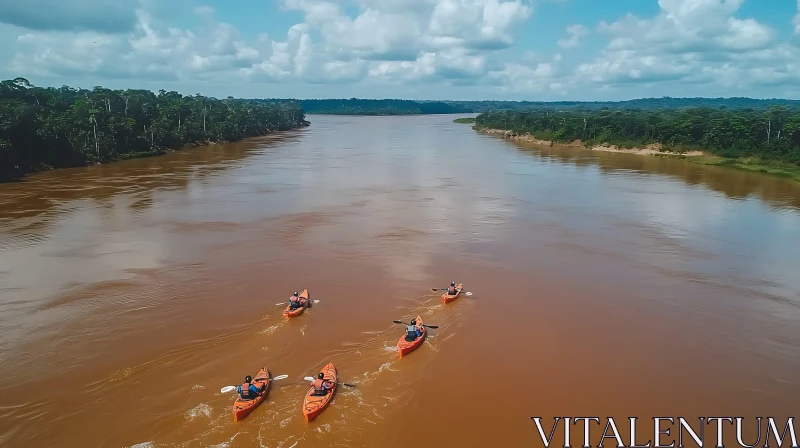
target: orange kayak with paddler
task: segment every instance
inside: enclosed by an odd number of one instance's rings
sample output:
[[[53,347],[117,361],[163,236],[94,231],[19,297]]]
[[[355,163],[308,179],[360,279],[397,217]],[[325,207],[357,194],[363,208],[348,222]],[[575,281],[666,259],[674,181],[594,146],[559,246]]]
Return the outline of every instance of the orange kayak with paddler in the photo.
[[[309,293],[307,289],[303,289],[301,293],[298,296],[302,302],[302,306],[294,310],[291,309],[291,305],[287,305],[287,306],[283,313],[286,317],[290,318],[302,315],[306,308],[310,308],[312,306],[312,302],[309,299]]]
[[[264,400],[265,400],[270,388],[271,382],[270,378],[271,376],[269,370],[265,367],[262,368],[253,379],[251,384],[252,384],[261,391],[263,387],[263,393],[253,399],[244,399],[239,396],[233,406],[233,411],[234,421],[238,421],[243,419],[248,415]]]
[[[338,374],[336,369],[331,362],[320,370],[324,374],[323,379],[334,383],[325,396],[315,396],[313,387],[308,391],[304,399],[303,406],[303,412],[307,422],[309,422],[316,418],[321,412],[325,410],[332,400],[335,394],[337,388]]]
[[[421,336],[417,337],[414,341],[410,341],[406,340],[406,334],[403,335],[399,340],[397,344],[398,351],[400,358],[410,353],[416,349],[422,344],[425,339],[427,335],[427,331],[424,325],[423,319],[418,315],[416,318],[416,325],[420,328],[422,332]]]
[[[456,294],[454,295],[449,295],[446,290],[446,292],[441,296],[444,303],[445,304],[447,304],[455,300],[460,296],[463,289],[463,283],[460,283],[456,285]]]

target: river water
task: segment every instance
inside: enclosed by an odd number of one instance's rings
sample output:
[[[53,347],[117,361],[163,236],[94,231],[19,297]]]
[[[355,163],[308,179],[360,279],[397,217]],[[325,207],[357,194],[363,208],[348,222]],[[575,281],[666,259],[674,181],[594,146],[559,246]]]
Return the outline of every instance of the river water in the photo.
[[[784,419],[796,410],[800,359],[800,182],[664,158],[526,146],[475,133],[469,126],[452,123],[453,116],[375,117],[310,116],[310,128],[237,143],[188,150],[161,157],[38,174],[14,184],[0,185],[0,446],[151,447],[263,446],[267,447],[542,446],[532,416],[551,426],[554,416],[641,416],[771,416]],[[264,366],[290,378],[275,382],[267,400],[242,422],[232,422],[233,395],[218,392]],[[335,363],[342,381],[357,384],[354,389],[340,387],[330,407],[308,425],[300,410],[309,377],[329,361]],[[391,322],[418,315],[437,328],[419,350],[399,360],[394,347],[404,328]],[[303,287],[320,302],[302,316],[286,321],[278,304]],[[446,287],[452,279],[474,293],[445,306],[431,288]],[[582,434],[575,427],[572,446],[582,445]]]

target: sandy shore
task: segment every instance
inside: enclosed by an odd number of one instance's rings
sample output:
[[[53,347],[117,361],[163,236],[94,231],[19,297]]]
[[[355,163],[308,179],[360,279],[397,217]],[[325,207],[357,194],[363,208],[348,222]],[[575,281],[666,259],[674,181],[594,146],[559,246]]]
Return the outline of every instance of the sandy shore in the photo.
[[[689,151],[682,153],[661,150],[660,144],[653,144],[640,148],[620,148],[614,145],[598,145],[590,147],[585,146],[583,142],[578,140],[568,143],[557,143],[552,141],[539,139],[530,134],[520,134],[510,131],[499,129],[477,129],[477,131],[485,134],[498,135],[505,139],[513,140],[554,147],[570,147],[586,149],[596,151],[626,153],[645,155],[670,155],[693,156],[701,156],[706,155],[701,151]]]

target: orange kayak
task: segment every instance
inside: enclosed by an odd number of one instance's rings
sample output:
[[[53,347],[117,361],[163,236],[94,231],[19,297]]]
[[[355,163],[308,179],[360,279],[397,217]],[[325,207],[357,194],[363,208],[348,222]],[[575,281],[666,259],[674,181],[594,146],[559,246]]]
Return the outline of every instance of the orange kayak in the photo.
[[[441,296],[445,304],[449,303],[455,300],[460,296],[461,292],[463,289],[462,283],[460,283],[456,285],[456,294],[454,295],[450,295],[446,292]]]
[[[303,412],[308,422],[316,418],[330,403],[335,393],[337,386],[335,383],[326,396],[314,396],[314,387],[310,388],[305,397],[303,405]],[[321,371],[324,375],[324,379],[334,382],[338,382],[338,374],[333,364],[329,362]]]
[[[416,319],[417,325],[421,326],[422,335],[413,341],[410,342],[405,339],[405,334],[400,338],[397,344],[398,353],[400,357],[402,357],[413,351],[420,346],[423,342],[427,335],[427,331],[423,326],[423,321],[421,317],[417,315]]]
[[[304,289],[298,296],[303,302],[303,306],[293,311],[291,309],[291,305],[287,305],[287,308],[283,311],[284,316],[291,318],[291,317],[295,317],[300,315],[304,312],[306,308],[311,308],[311,303],[309,299],[309,294],[307,289]]]
[[[266,367],[263,367],[253,379],[252,384],[258,388],[264,388],[264,393],[253,399],[246,400],[241,398],[241,396],[238,397],[233,406],[233,411],[234,421],[238,421],[243,419],[265,399],[269,391],[271,382],[270,379],[271,375],[269,371]]]

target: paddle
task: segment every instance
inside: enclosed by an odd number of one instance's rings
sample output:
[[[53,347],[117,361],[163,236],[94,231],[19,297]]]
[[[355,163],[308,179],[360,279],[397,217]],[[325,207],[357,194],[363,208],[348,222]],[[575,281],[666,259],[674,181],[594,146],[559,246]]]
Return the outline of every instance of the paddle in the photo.
[[[436,326],[435,326],[423,324],[423,326],[427,328],[437,329],[440,327]],[[409,325],[401,321],[395,320],[392,321],[392,322],[403,325]]]
[[[283,302],[275,304],[277,306],[287,305],[288,300]],[[308,300],[312,303],[316,304],[320,302],[320,300],[316,299],[314,300]]]
[[[348,387],[355,388],[356,386],[352,384],[342,383],[337,382],[334,384],[340,384]],[[316,379],[312,377],[305,377],[302,379],[309,381],[313,381]]]
[[[227,393],[236,390],[238,386],[225,386],[227,387],[223,387],[220,391],[222,393]],[[274,381],[288,378],[288,375],[281,375],[273,378],[269,378]],[[253,379],[253,381],[260,381],[268,378],[256,378],[257,379]]]
[[[432,288],[431,290],[435,292],[438,291],[445,291],[449,288]],[[472,292],[468,292],[462,291],[461,294],[469,296],[472,296],[473,294]]]

